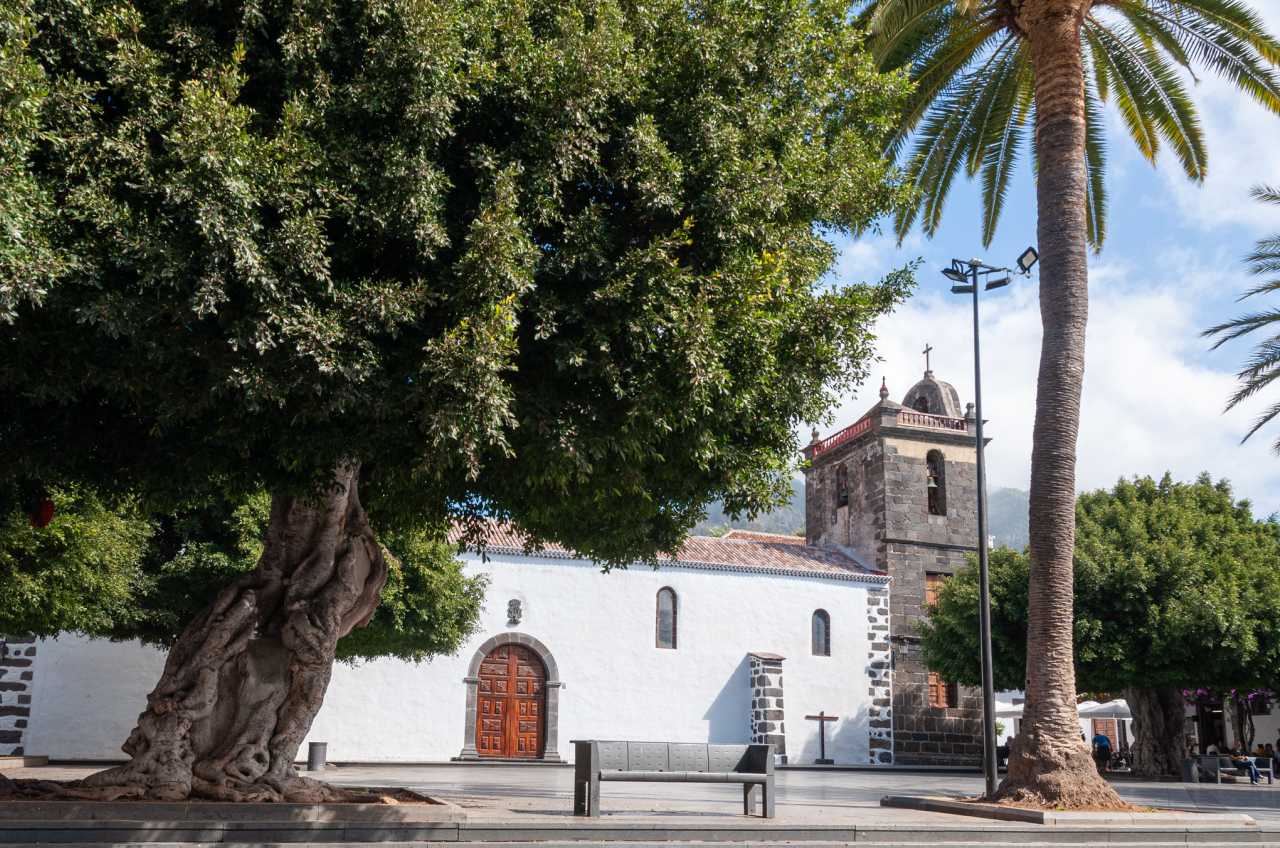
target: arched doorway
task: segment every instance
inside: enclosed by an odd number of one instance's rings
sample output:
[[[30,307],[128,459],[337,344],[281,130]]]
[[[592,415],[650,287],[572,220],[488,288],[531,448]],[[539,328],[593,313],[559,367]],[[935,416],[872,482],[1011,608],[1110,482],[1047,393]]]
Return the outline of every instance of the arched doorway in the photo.
[[[528,647],[517,644],[508,644],[497,647],[484,657],[480,665],[477,690],[476,747],[478,756],[504,758],[537,758],[541,756],[545,735],[546,672],[539,657]]]
[[[558,712],[561,683],[556,661],[544,644],[528,634],[516,632],[499,633],[485,641],[474,654],[464,681],[467,688],[463,747],[457,760],[491,759],[538,760],[545,762],[562,762],[558,752]]]

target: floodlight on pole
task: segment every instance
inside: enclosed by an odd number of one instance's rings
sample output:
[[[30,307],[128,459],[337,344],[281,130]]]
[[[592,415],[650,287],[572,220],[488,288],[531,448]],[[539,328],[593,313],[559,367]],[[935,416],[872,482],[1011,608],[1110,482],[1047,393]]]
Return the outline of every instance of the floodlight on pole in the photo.
[[[1024,274],[1029,274],[1030,270],[1038,261],[1038,253],[1035,248],[1030,246],[1017,258],[1017,265],[1020,272]]]
[[[951,287],[952,293],[973,295],[975,392],[975,435],[977,467],[977,515],[980,606],[979,610],[980,644],[983,694],[983,766],[987,797],[993,796],[996,790],[997,767],[996,754],[994,681],[990,607],[990,590],[988,552],[986,487],[979,326],[979,292],[981,287],[988,291],[1006,286],[1011,282],[1012,269],[987,265],[976,258],[966,261],[952,260],[951,267],[941,270],[944,277],[958,284]],[[1038,259],[1038,252],[1030,246],[1017,258],[1018,272],[1026,276]],[[988,280],[984,286],[980,286],[980,276],[988,277],[1003,272],[1003,277]]]

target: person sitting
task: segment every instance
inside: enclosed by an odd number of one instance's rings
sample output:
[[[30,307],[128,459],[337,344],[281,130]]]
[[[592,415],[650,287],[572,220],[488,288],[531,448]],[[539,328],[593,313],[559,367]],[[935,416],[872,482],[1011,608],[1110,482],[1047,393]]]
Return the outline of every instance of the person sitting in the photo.
[[[1262,743],[1258,743],[1254,752],[1253,756],[1258,757],[1267,757],[1268,755],[1265,749],[1265,747]]]
[[[1093,757],[1099,773],[1105,773],[1108,769],[1111,756],[1111,743],[1109,737],[1101,733],[1097,733],[1092,740],[1092,747]]]
[[[1251,784],[1257,785],[1260,781],[1261,775],[1253,759],[1249,756],[1245,754],[1238,748],[1232,750],[1230,757],[1232,764],[1235,768],[1247,771],[1250,777]]]

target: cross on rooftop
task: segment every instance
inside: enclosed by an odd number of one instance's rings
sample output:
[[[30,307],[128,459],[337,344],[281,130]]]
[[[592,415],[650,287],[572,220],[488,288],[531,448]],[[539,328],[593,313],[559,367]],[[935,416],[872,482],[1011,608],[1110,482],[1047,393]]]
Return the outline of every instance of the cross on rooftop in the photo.
[[[925,371],[928,372],[931,370],[930,365],[930,354],[933,348],[927,341],[926,344],[922,352],[926,359],[926,367]]]

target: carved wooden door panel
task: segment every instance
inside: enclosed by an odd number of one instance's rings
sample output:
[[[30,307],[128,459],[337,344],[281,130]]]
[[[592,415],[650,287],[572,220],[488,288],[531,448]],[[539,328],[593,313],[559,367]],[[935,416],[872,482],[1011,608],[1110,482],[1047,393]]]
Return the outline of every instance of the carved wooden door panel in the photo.
[[[482,661],[479,674],[476,739],[477,752],[481,757],[534,758],[541,756],[543,740],[543,717],[545,701],[545,671],[539,658],[527,648],[515,644],[499,646]]]

